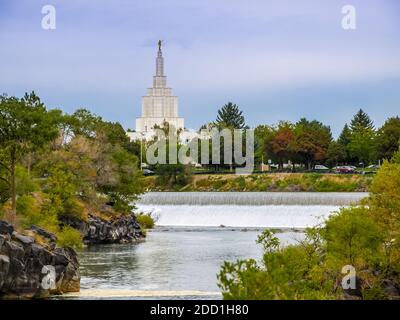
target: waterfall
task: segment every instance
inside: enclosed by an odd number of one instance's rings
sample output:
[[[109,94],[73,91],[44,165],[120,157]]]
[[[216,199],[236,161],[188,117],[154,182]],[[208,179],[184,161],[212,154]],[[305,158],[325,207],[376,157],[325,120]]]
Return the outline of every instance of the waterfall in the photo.
[[[199,227],[247,227],[252,228],[256,227],[283,228],[304,228],[314,226],[322,222],[331,214],[340,208],[336,206],[325,206],[317,205],[313,206],[295,205],[290,206],[286,205],[252,206],[218,205],[197,206],[191,205],[139,205],[138,209],[143,212],[152,214],[156,219],[156,225],[160,226]]]
[[[368,196],[368,193],[345,193],[297,192],[150,192],[142,196],[137,204],[139,211],[152,214],[156,219],[156,225],[162,226],[217,227],[221,226],[234,227],[259,227],[282,228],[302,228],[314,226],[324,221],[330,215],[342,206],[347,206],[356,203],[363,198]]]
[[[139,205],[231,205],[263,206],[268,205],[303,205],[307,206],[314,205],[345,206],[356,203],[363,198],[367,197],[369,193],[357,192],[150,192],[143,195],[139,200]]]

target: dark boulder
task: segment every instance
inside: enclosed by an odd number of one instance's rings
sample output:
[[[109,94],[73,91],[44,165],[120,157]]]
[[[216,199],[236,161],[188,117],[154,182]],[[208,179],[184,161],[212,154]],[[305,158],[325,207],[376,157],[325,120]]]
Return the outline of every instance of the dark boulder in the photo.
[[[14,229],[12,225],[5,221],[1,220],[0,221],[0,234],[7,235],[11,235],[13,233]]]
[[[22,298],[39,298],[48,296],[51,294],[58,294],[79,291],[80,287],[80,280],[79,265],[76,252],[71,248],[61,248],[55,247],[56,237],[40,228],[36,228],[29,230],[40,235],[54,245],[48,245],[36,243],[33,237],[27,236],[16,232],[5,223],[0,221],[4,235],[0,235],[0,297]]]
[[[394,299],[399,300],[400,298],[400,291],[397,283],[396,282],[389,279],[384,279],[383,281],[382,279],[381,285],[386,296],[390,299]]]
[[[14,231],[12,234],[12,239],[17,241],[24,245],[32,245],[30,244],[34,243],[34,239],[31,237],[22,235]]]
[[[50,249],[54,250],[54,247],[55,249],[57,243],[57,239],[56,235],[45,230],[44,229],[34,225],[30,227],[29,230],[38,235],[46,239],[50,248]]]
[[[123,216],[110,220],[105,220],[91,214],[86,222],[72,217],[67,216],[61,218],[62,223],[72,227],[80,231],[83,236],[83,239],[86,244],[102,244],[135,242],[141,240],[144,236],[139,225],[136,220],[136,216],[132,215]]]
[[[0,288],[2,287],[7,278],[9,270],[10,265],[10,261],[8,256],[4,255],[0,255]]]

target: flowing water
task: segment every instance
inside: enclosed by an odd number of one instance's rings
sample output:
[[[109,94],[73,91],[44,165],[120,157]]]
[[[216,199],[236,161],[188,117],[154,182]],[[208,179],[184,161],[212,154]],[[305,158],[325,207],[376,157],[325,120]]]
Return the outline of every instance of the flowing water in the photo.
[[[368,195],[368,193],[360,192],[149,192],[142,196],[139,203],[145,205],[245,205],[249,206],[272,205],[329,205],[338,206],[349,205],[357,202]]]
[[[80,252],[81,274],[81,294],[71,294],[69,298],[92,299],[110,298],[115,299],[153,299],[157,298],[172,299],[219,299],[220,295],[217,283],[217,275],[223,262],[249,258],[261,259],[262,254],[261,247],[254,242],[264,228],[278,228],[277,236],[284,245],[295,243],[304,238],[304,234],[298,230],[320,223],[339,207],[353,203],[367,194],[355,194],[343,193],[325,194],[303,193],[274,194],[266,193],[150,193],[141,198],[137,208],[144,212],[149,212],[158,219],[156,228],[148,233],[145,242],[138,244],[89,246]]]

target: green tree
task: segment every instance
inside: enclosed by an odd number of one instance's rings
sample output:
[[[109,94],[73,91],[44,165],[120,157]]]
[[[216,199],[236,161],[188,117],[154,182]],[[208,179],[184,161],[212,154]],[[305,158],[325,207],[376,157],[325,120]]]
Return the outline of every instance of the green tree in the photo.
[[[374,126],[372,121],[368,115],[369,114],[365,113],[361,108],[354,116],[352,120],[351,119],[350,128],[351,132],[355,132],[356,131],[360,128],[364,128],[372,130],[374,130]]]
[[[352,161],[348,151],[348,145],[350,144],[351,140],[351,133],[352,133],[348,125],[349,124],[345,124],[339,136],[337,141],[344,149],[346,153],[346,157],[345,158],[343,161],[347,163]]]
[[[374,160],[376,156],[376,149],[375,138],[376,136],[375,131],[369,128],[358,127],[358,129],[352,132],[351,140],[347,148],[350,156],[360,162],[367,164]]]
[[[327,158],[327,154],[329,146],[332,140],[332,136],[330,128],[315,120],[311,121],[303,118],[298,122],[296,123],[294,131],[295,137],[292,147],[298,156],[305,165],[307,169],[311,169],[317,162],[324,162]]]
[[[351,132],[350,141],[347,146],[347,150],[351,158],[358,162],[363,162],[361,163],[367,164],[374,160],[376,156],[376,149],[375,140],[376,134],[373,123],[369,116],[361,109],[354,115],[351,121],[350,128]]]
[[[346,161],[347,155],[345,146],[335,141],[331,141],[328,148],[327,153],[327,165],[331,167],[336,166],[340,163]]]
[[[189,182],[191,175],[191,170],[190,166],[177,163],[179,164],[161,164],[157,165],[156,169],[157,179],[157,183],[164,186],[177,188],[181,187],[185,185]]]
[[[234,129],[244,129],[246,126],[244,117],[242,113],[237,105],[232,103],[233,102],[228,102],[227,104],[223,106],[219,111],[218,109],[218,114],[216,119],[216,123],[223,126],[224,127],[230,127]]]
[[[255,164],[261,164],[262,161],[267,162],[268,158],[266,150],[266,146],[265,142],[268,138],[269,136],[273,134],[273,130],[274,129],[269,126],[264,125],[260,125],[255,128],[254,132],[255,148],[254,146],[255,152]]]
[[[21,99],[14,97],[0,96],[0,146],[2,150],[2,161],[0,165],[6,172],[6,177],[2,176],[1,179],[9,187],[11,199],[11,210],[14,217],[16,213],[16,170],[17,164],[23,155],[36,150],[57,137],[58,133],[58,124],[61,114],[58,110],[47,111],[46,108],[34,92],[27,94]]]
[[[330,217],[324,229],[324,238],[326,241],[326,251],[329,252],[329,258],[335,260],[332,262],[338,262],[336,266],[340,267],[345,264],[349,264],[355,267],[362,267],[364,262],[370,260],[370,258],[375,256],[382,241],[379,229],[374,221],[371,217],[367,208],[363,207],[352,207],[350,208],[342,208],[339,213]]]
[[[377,155],[378,159],[391,159],[394,153],[399,150],[400,140],[400,117],[393,117],[386,120],[383,126],[378,130],[376,142],[377,150]]]
[[[138,168],[138,158],[134,155],[130,153],[125,149],[121,147],[117,147],[112,151],[111,158],[112,164],[113,162],[116,181],[117,182],[109,184],[102,189],[114,205],[114,208],[120,212],[125,213],[130,213],[133,208],[133,202],[138,199],[138,195],[144,192],[144,186],[142,180],[142,174]]]
[[[340,134],[337,142],[341,144],[341,145],[345,147],[350,143],[351,137],[351,131],[348,125],[346,123],[342,130],[341,134]]]
[[[77,110],[68,118],[68,122],[70,126],[72,131],[75,136],[80,135],[88,137],[94,137],[99,128],[100,125],[103,124],[101,117],[94,114],[88,110],[83,108]]]

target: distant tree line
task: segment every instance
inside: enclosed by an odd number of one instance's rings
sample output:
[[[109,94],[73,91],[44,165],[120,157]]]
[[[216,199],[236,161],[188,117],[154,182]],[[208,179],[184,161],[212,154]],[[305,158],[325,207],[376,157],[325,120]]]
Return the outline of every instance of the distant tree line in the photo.
[[[305,169],[312,170],[318,163],[331,167],[347,164],[356,166],[374,164],[385,159],[390,159],[399,148],[400,136],[400,120],[398,116],[388,118],[381,128],[376,128],[367,113],[360,109],[351,120],[349,124],[346,124],[338,138],[334,140],[330,127],[316,120],[301,119],[295,123],[281,121],[275,125],[258,125],[255,129],[255,164],[267,163],[269,160],[283,169],[284,164],[291,163],[294,169],[296,164],[302,165]],[[216,121],[203,126],[199,129],[216,127],[220,129],[226,128],[231,129],[248,129],[242,112],[237,105],[230,102],[218,111]],[[224,144],[221,139],[221,150]]]
[[[381,128],[376,129],[371,119],[361,108],[351,120],[350,125],[346,124],[337,140],[333,139],[330,127],[316,120],[311,121],[303,118],[296,123],[282,122],[274,126],[258,126],[255,130],[257,143],[256,152],[258,162],[262,159],[270,159],[281,167],[289,161],[293,164],[303,164],[306,169],[311,169],[317,164],[324,164],[330,167],[344,164],[365,165],[375,163],[379,160],[390,159],[399,148],[400,134],[400,120],[398,116],[387,119]]]

